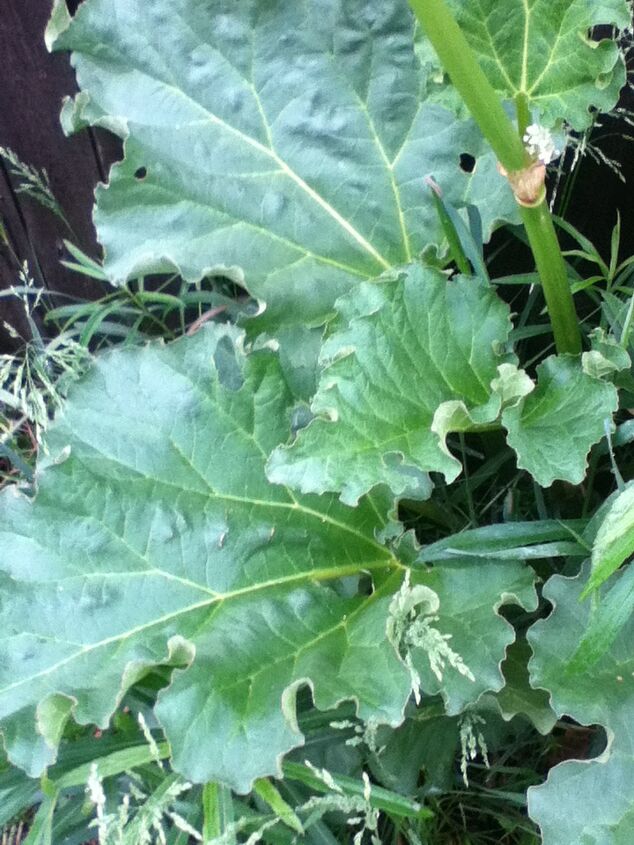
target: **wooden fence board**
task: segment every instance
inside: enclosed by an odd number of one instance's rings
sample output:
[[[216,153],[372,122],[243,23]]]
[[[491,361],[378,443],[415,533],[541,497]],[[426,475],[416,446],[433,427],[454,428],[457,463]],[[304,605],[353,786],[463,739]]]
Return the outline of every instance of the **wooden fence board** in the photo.
[[[30,198],[15,192],[7,182],[7,167],[0,174],[0,213],[11,235],[12,248],[21,260],[28,259],[33,276],[50,290],[86,298],[97,296],[102,290],[97,283],[65,269],[59,262],[64,250],[62,240],[70,236],[75,243],[92,256],[99,253],[91,217],[94,185],[105,176],[110,162],[117,157],[118,143],[84,131],[69,139],[64,136],[58,119],[63,96],[77,91],[73,71],[65,54],[50,55],[44,44],[43,35],[50,9],[48,0],[3,0],[0,18],[0,54],[3,58],[3,80],[0,86],[0,145],[11,149],[25,162],[48,172],[54,194],[62,207],[72,229],[72,235],[58,218]],[[0,289],[15,283],[15,267],[5,246],[0,267]],[[0,299],[0,313],[4,319],[19,320],[18,308]]]

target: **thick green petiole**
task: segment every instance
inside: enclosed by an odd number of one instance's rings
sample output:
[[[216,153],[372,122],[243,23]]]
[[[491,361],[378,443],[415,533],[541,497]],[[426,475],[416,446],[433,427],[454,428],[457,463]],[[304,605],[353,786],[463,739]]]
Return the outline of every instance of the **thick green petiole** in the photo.
[[[521,139],[506,113],[497,94],[489,82],[450,10],[443,0],[408,0],[455,87],[493,149],[499,161],[507,171],[522,170],[530,161]]]
[[[519,132],[505,113],[499,97],[487,79],[465,37],[444,0],[408,0],[455,87],[493,149],[502,167],[511,175],[531,167],[532,162],[521,140],[529,118],[529,106],[526,97],[521,94],[515,99],[518,113]],[[529,207],[521,206],[522,217],[540,277],[558,352],[576,354],[581,351],[580,331],[564,263],[544,195],[539,201]]]
[[[560,354],[566,353],[577,354],[581,352],[581,341],[579,327],[570,286],[568,282],[565,264],[559,246],[552,219],[545,199],[534,207],[520,207],[522,218],[540,277],[557,349]]]
[[[229,828],[234,818],[231,792],[228,787],[216,782],[209,782],[204,785],[202,793],[203,819],[203,845],[222,837]]]

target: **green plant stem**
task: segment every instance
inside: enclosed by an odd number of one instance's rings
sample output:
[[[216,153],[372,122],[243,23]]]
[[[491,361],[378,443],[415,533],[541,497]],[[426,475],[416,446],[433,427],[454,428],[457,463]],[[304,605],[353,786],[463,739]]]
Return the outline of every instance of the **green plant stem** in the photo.
[[[457,90],[485,137],[491,145],[501,165],[509,172],[522,170],[532,163],[521,139],[530,117],[529,103],[525,95],[518,95],[516,102],[519,133],[504,111],[499,97],[487,79],[465,37],[444,0],[408,0]],[[581,340],[578,322],[564,262],[545,199],[537,205],[529,208],[522,206],[521,213],[541,281],[558,352],[576,354],[581,351]]]
[[[226,832],[233,819],[233,809],[231,793],[227,787],[217,782],[208,782],[203,786],[202,793],[203,817],[203,845],[222,836]]]
[[[488,80],[450,10],[443,0],[409,0],[410,5],[424,29],[452,82],[493,149],[499,161],[507,171],[520,170],[531,162],[516,130],[503,108],[500,99]]]
[[[571,290],[565,265],[545,197],[539,205],[532,207],[519,207],[540,278],[558,353],[580,354],[581,350],[581,338]]]

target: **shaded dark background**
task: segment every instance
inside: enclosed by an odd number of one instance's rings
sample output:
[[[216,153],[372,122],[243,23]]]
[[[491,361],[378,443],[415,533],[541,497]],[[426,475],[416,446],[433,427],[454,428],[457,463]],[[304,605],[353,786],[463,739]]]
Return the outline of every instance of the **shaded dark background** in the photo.
[[[49,0],[2,0],[0,19],[0,54],[3,58],[3,71],[0,86],[0,145],[14,151],[23,162],[48,172],[53,191],[71,225],[78,246],[92,256],[100,255],[92,220],[93,191],[98,182],[106,180],[110,164],[121,156],[120,142],[105,132],[88,130],[67,139],[62,132],[59,117],[63,97],[78,91],[68,54],[48,54],[43,36],[52,4]],[[63,238],[69,238],[69,232],[58,218],[29,197],[15,191],[17,180],[11,176],[6,162],[0,158],[0,217],[12,248],[0,243],[0,290],[18,282],[14,252],[21,261],[28,260],[30,271],[37,284],[54,291],[90,299],[101,294],[99,284],[63,267],[59,260],[64,254]],[[28,331],[21,303],[5,298],[0,300],[0,322],[7,320],[26,338]],[[0,325],[0,348],[9,348],[15,345]],[[79,0],[69,0],[68,5],[73,12]]]
[[[63,97],[77,90],[68,54],[48,54],[42,38],[50,10],[51,0],[3,0],[0,21],[0,54],[3,58],[3,72],[0,87],[0,146],[11,148],[25,163],[48,171],[53,191],[73,228],[75,242],[92,257],[100,255],[92,222],[93,191],[97,182],[106,180],[110,164],[121,156],[120,142],[100,130],[88,130],[66,139],[60,128],[59,113]],[[18,282],[15,256],[27,261],[36,283],[51,291],[86,298],[98,297],[103,291],[98,284],[64,268],[59,261],[64,253],[63,238],[70,236],[63,223],[29,197],[18,193],[5,161],[0,158],[0,216],[11,246],[0,243],[0,290]],[[622,216],[622,256],[634,253],[634,207],[631,185],[634,175],[634,143],[624,136],[634,135],[634,127],[621,120],[605,120],[597,135],[599,147],[609,157],[622,163],[625,185],[605,166],[598,165],[588,157],[580,164],[567,217],[605,254],[609,251],[610,233],[619,208]],[[0,298],[0,351],[16,346],[1,324],[6,319],[26,338],[29,334],[21,304],[8,298]],[[620,106],[634,110],[634,91],[625,89]],[[67,0],[72,12],[80,0]]]

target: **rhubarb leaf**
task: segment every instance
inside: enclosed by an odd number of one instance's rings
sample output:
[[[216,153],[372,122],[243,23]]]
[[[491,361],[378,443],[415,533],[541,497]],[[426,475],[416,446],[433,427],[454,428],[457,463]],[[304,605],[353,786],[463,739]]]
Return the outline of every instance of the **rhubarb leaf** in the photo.
[[[232,277],[268,306],[257,326],[277,332],[282,324],[319,324],[331,313],[334,300],[356,283],[413,259],[426,248],[444,238],[424,176],[432,175],[454,208],[477,203],[488,234],[497,220],[518,220],[512,194],[474,124],[425,99],[429,71],[414,49],[414,20],[405,0],[387,0],[369,4],[361,0],[309,0],[305,3],[211,0],[85,0],[73,19],[56,13],[47,37],[54,48],[71,50],[81,92],[64,110],[63,122],[68,131],[90,124],[105,126],[125,138],[125,159],[112,169],[108,186],[98,188],[95,224],[105,251],[105,271],[115,284],[138,274],[179,271],[189,281],[215,272]],[[461,170],[459,157],[466,152],[478,161],[473,173]]]

